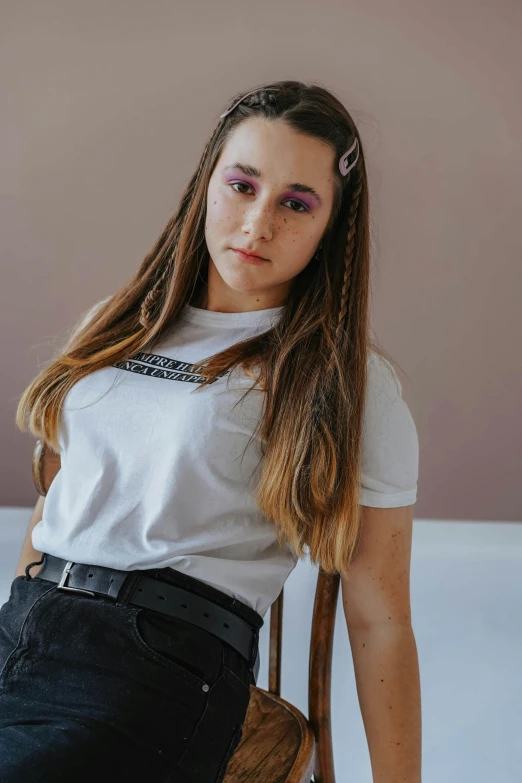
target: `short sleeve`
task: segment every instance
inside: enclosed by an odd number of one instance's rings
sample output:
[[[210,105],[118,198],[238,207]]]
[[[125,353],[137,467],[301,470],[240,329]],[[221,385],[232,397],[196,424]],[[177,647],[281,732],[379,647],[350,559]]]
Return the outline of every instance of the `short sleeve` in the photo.
[[[408,406],[402,398],[402,389],[400,381],[391,363],[372,350],[368,363],[368,381],[363,426],[363,438],[361,462],[360,504],[380,508],[405,506],[416,503],[419,460],[419,445],[416,427]]]
[[[110,294],[109,296],[97,302],[91,307],[80,321],[73,329],[67,340],[65,345],[62,350],[67,351],[70,347],[77,334],[84,328],[100,309],[107,302],[113,297]]]

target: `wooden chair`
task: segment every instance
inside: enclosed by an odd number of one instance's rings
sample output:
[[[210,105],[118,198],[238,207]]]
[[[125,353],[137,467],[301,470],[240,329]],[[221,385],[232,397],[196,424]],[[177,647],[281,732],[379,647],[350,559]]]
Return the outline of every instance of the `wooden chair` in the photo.
[[[319,569],[314,602],[309,660],[308,705],[308,719],[293,705],[280,696],[281,677],[283,590],[270,608],[270,633],[268,690],[251,685],[251,697],[241,740],[229,762],[224,783],[309,783],[312,779],[317,783],[335,783],[331,729],[331,669],[334,629],[340,580],[339,575],[327,575]],[[61,465],[60,458],[38,440],[33,455],[32,470],[34,483],[39,494],[45,496]]]

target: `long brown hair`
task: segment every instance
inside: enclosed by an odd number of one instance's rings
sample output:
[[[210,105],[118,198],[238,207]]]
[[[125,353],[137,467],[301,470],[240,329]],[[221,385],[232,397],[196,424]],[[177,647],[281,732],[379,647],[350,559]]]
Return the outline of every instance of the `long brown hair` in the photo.
[[[258,432],[264,459],[255,498],[261,511],[274,526],[280,546],[287,542],[299,558],[307,556],[325,572],[345,575],[356,550],[361,521],[359,499],[363,415],[367,382],[367,365],[370,349],[389,359],[369,338],[370,254],[369,203],[366,168],[361,141],[355,123],[341,102],[324,87],[295,81],[282,81],[261,86],[218,123],[202,154],[199,164],[183,194],[178,208],[131,279],[97,311],[91,320],[30,384],[20,398],[15,423],[59,453],[58,430],[62,404],[70,388],[84,376],[131,357],[135,352],[148,349],[172,328],[185,305],[196,302],[206,281],[209,257],[204,234],[207,188],[212,172],[232,130],[250,116],[284,120],[292,129],[330,144],[335,151],[335,197],[331,216],[314,259],[294,278],[278,323],[267,331],[236,344],[197,364],[206,377],[200,388],[238,366],[257,381],[264,394],[264,406]],[[341,176],[336,163],[358,137],[359,160],[347,176]]]

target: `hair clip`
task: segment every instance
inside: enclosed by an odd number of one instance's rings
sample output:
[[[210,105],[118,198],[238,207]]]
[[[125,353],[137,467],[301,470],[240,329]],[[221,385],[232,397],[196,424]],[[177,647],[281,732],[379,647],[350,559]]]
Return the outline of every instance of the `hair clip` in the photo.
[[[342,175],[346,176],[349,172],[355,165],[359,157],[359,148],[357,136],[349,149],[342,155],[339,161],[339,169]],[[355,158],[353,162],[348,166],[348,158],[355,148],[357,146],[357,153]]]

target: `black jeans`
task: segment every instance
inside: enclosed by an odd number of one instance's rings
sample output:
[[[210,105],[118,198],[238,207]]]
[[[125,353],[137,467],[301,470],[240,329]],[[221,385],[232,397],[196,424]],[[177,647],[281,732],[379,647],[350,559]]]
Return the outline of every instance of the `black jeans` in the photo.
[[[12,582],[9,599],[0,608],[0,780],[4,783],[76,783],[118,780],[161,783],[222,783],[229,760],[241,739],[253,679],[249,664],[235,649],[212,634],[182,620],[127,603],[141,573],[172,583],[192,587],[193,591],[215,600],[260,627],[264,620],[253,608],[194,578],[168,568],[130,571],[117,600],[101,595],[94,597],[58,590],[55,583],[29,574],[29,568]]]

